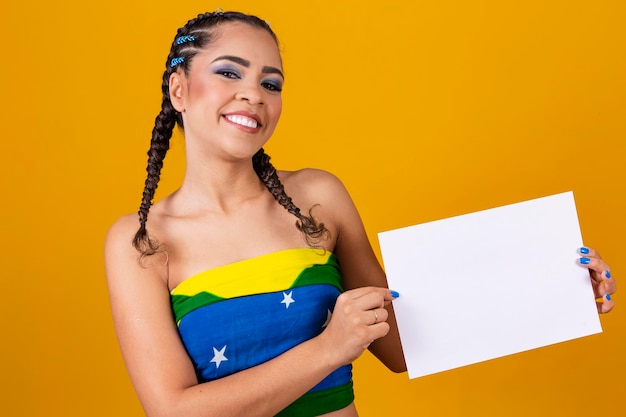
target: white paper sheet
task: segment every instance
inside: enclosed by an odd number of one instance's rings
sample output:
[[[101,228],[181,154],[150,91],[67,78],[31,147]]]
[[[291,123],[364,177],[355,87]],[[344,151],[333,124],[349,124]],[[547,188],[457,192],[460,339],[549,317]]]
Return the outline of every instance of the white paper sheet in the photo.
[[[587,270],[577,265],[578,249],[582,243],[573,192],[560,194],[410,227],[379,233],[383,260],[390,288],[399,292],[401,296],[393,302],[410,379],[597,333],[602,331]]]

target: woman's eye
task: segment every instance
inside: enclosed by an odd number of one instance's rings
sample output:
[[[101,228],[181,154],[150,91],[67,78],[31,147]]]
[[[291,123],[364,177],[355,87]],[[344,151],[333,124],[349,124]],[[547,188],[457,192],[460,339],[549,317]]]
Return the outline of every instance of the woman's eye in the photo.
[[[239,73],[235,70],[231,69],[219,69],[215,71],[215,73],[222,76],[226,78],[234,79],[238,79],[241,78]]]
[[[236,72],[228,71],[222,71],[222,75],[228,78],[232,78],[234,79],[239,78],[238,74],[234,73]]]
[[[274,81],[263,81],[261,84],[263,88],[267,89],[268,91],[277,92],[281,92],[282,90],[282,84],[278,82]]]

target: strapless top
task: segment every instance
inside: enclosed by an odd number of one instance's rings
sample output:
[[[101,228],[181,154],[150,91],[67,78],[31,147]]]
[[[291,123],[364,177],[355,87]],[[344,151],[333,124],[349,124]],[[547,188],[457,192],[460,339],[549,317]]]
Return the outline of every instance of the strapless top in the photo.
[[[263,363],[320,334],[329,322],[337,298],[343,290],[337,258],[331,252],[313,248],[297,248],[279,251],[208,270],[186,279],[171,291],[172,308],[182,341],[193,363],[199,382],[215,380]],[[315,416],[344,408],[354,400],[351,365],[338,368],[277,416]]]

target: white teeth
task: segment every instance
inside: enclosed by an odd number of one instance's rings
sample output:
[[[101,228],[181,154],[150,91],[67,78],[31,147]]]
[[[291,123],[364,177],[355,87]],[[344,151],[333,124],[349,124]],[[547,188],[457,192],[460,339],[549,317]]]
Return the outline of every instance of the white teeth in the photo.
[[[256,128],[258,124],[256,120],[244,116],[236,115],[227,115],[224,117],[230,121],[237,124],[251,128]]]

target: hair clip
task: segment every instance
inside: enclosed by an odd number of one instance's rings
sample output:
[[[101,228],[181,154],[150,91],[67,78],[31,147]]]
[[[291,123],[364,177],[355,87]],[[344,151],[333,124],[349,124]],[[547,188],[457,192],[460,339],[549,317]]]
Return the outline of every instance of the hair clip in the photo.
[[[188,42],[195,41],[196,38],[192,35],[185,35],[177,38],[175,42],[176,42],[177,45],[180,45]]]
[[[224,9],[220,8],[218,8],[212,13],[215,15],[220,16],[224,15],[225,12]]]
[[[184,57],[176,57],[171,60],[170,66],[173,68],[178,65],[184,62]]]

